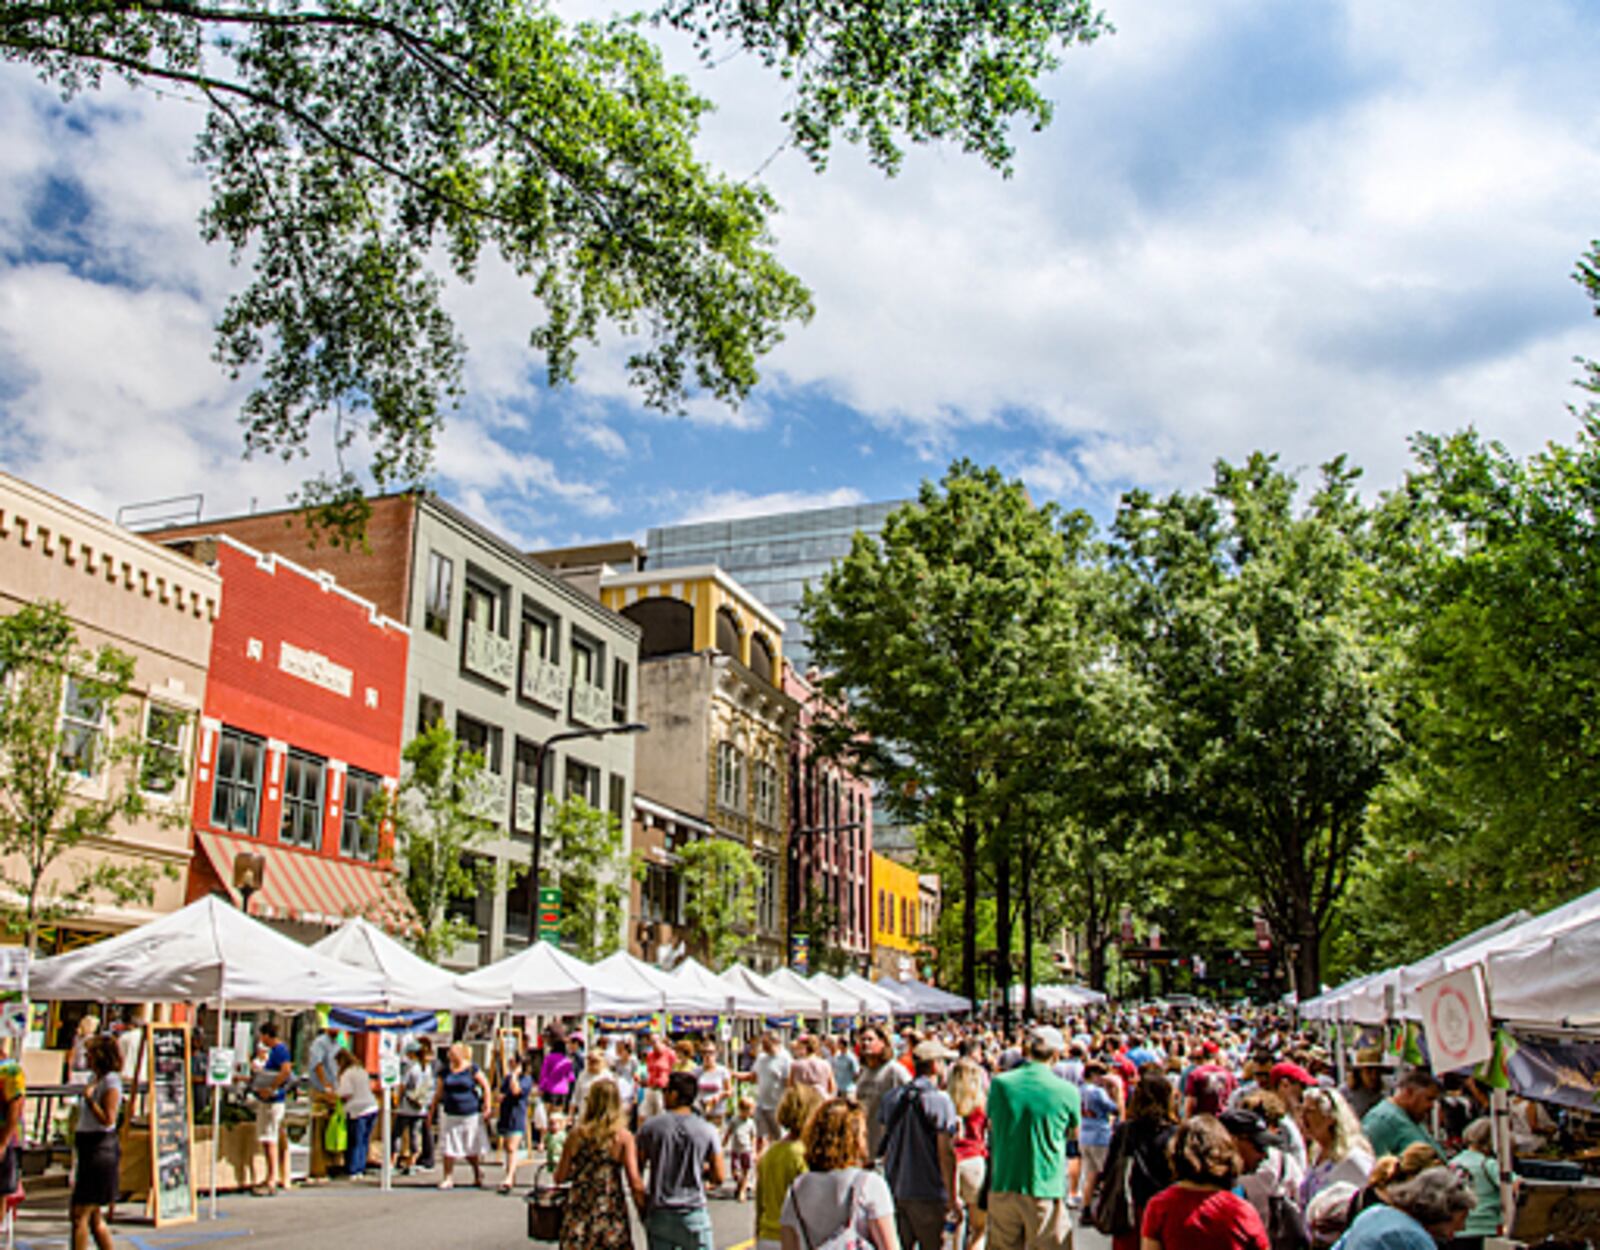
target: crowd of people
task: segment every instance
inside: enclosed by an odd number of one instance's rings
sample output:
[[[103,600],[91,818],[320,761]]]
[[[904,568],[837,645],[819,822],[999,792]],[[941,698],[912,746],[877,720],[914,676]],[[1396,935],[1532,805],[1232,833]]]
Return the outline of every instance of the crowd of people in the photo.
[[[486,1074],[459,1041],[437,1054],[426,1039],[407,1047],[395,1103],[394,1162],[402,1173],[438,1168],[438,1187],[450,1189],[464,1166],[477,1187],[497,1162],[501,1192],[543,1181],[565,1187],[562,1250],[630,1250],[630,1202],[641,1218],[652,1250],[713,1250],[710,1198],[750,1203],[757,1250],[1058,1250],[1088,1224],[1120,1250],[1379,1250],[1478,1247],[1507,1223],[1483,1094],[1468,1080],[1445,1087],[1424,1069],[1399,1069],[1377,1048],[1355,1052],[1342,1085],[1317,1041],[1280,1018],[1201,1011],[1138,1014],[1107,1007],[1054,1023],[1007,1029],[995,1021],[953,1020],[921,1032],[872,1022],[847,1035],[759,1033],[730,1048],[717,1041],[570,1033],[557,1025]],[[304,1082],[344,1120],[346,1174],[366,1172],[379,1104],[372,1077],[331,1029],[313,1040]],[[287,1184],[283,1104],[294,1077],[287,1047],[268,1023],[251,1083],[270,1194]],[[115,1120],[117,1056],[85,1048],[92,1084],[79,1119],[82,1239],[99,1238],[96,1132]]]

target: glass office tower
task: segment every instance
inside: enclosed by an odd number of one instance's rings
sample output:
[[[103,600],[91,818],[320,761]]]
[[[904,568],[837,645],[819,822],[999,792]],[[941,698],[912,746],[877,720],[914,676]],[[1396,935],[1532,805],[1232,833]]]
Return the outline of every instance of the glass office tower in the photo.
[[[848,553],[857,530],[877,536],[887,516],[902,503],[890,502],[803,510],[748,518],[650,528],[646,542],[646,566],[651,570],[715,565],[723,569],[783,620],[785,629],[783,649],[791,663],[803,673],[810,663],[809,640],[798,616],[804,589]]]

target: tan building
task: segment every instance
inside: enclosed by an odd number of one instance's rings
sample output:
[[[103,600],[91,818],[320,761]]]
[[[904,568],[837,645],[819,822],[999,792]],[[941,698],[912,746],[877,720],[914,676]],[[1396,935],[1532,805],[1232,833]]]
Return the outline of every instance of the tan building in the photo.
[[[706,567],[662,572],[605,570],[599,577],[600,601],[640,627],[638,715],[651,729],[637,740],[636,792],[649,806],[634,805],[635,846],[644,851],[649,875],[635,901],[634,953],[655,959],[681,888],[674,879],[672,848],[680,837],[719,836],[747,845],[760,872],[756,924],[744,957],[760,971],[784,964],[787,841],[789,821],[788,753],[799,704],[783,690],[782,621],[718,568]]]
[[[213,625],[222,601],[219,575],[87,511],[0,472],[0,614],[9,615],[30,602],[60,602],[76,627],[79,645],[89,648],[110,645],[134,657],[136,699],[119,711],[118,733],[140,733],[186,762],[192,761],[195,728],[203,704]],[[188,818],[193,777],[187,774],[164,793],[149,795],[154,815],[77,849],[54,869],[62,882],[71,882],[81,868],[107,858],[162,868],[150,906],[123,906],[98,898],[54,934],[53,948],[69,947],[91,936],[136,925],[182,906],[192,843]],[[104,774],[85,777],[80,784],[85,795],[105,795],[114,781]],[[76,728],[89,735],[108,732],[109,721],[92,713]],[[15,877],[9,872],[2,888],[13,891]]]

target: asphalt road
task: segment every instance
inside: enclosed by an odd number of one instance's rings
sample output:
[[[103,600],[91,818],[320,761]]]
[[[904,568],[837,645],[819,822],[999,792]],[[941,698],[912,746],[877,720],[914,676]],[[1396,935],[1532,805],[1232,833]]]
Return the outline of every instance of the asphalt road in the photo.
[[[429,1179],[397,1178],[392,1192],[385,1194],[376,1182],[336,1182],[265,1199],[238,1194],[219,1197],[219,1218],[211,1220],[203,1198],[200,1219],[195,1223],[158,1229],[132,1219],[113,1226],[116,1244],[129,1250],[179,1250],[202,1245],[217,1250],[350,1250],[505,1250],[519,1246],[548,1250],[548,1243],[530,1243],[526,1235],[526,1210],[521,1196],[500,1196],[493,1187],[498,1170],[490,1168],[488,1189],[459,1188],[441,1193]],[[17,1219],[16,1244],[19,1250],[66,1250],[70,1242],[64,1210],[32,1207],[25,1203]],[[753,1204],[718,1198],[710,1203],[718,1250],[749,1250],[753,1235]],[[1076,1237],[1075,1250],[1109,1250],[1109,1241],[1085,1229]],[[643,1248],[642,1230],[636,1230],[636,1247]]]

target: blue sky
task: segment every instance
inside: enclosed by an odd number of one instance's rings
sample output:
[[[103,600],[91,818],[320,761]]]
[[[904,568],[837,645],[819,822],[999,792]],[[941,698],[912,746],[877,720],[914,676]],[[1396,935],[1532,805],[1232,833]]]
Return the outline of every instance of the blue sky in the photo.
[[[762,175],[780,199],[779,255],[814,288],[819,314],[771,355],[762,387],[739,413],[698,406],[684,419],[649,414],[630,398],[616,342],[584,359],[578,387],[552,394],[525,342],[535,312],[513,278],[492,268],[449,298],[471,350],[468,399],[442,441],[435,485],[476,515],[530,545],[637,535],[658,522],[907,495],[959,453],[1026,479],[1035,496],[1107,514],[1124,488],[1195,488],[1214,460],[1264,448],[1303,468],[1345,451],[1380,488],[1404,472],[1408,434],[1474,424],[1520,451],[1572,435],[1574,355],[1600,356],[1600,327],[1570,276],[1575,258],[1600,230],[1600,119],[1592,100],[1600,37],[1592,3],[1379,3],[1111,0],[1116,35],[1071,54],[1048,86],[1058,117],[1046,133],[1021,135],[1015,176],[1005,180],[951,149],[914,149],[900,178],[888,182],[847,151],[820,177],[794,154],[781,154]],[[66,105],[14,65],[0,83],[0,466],[109,513],[131,501],[200,490],[210,515],[281,503],[306,466],[241,461],[235,417],[240,395],[210,360],[210,325],[234,280],[225,255],[198,242],[194,221],[206,188],[189,159],[199,111],[187,101],[114,87]],[[779,143],[780,88],[738,57],[695,80],[719,105],[702,142],[706,157],[737,175],[757,169]]]

